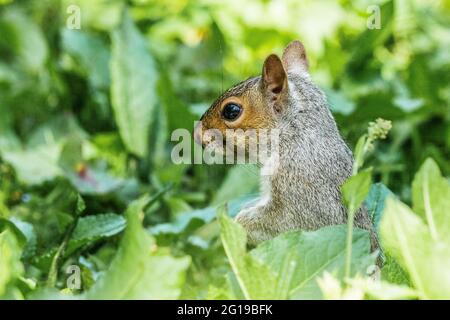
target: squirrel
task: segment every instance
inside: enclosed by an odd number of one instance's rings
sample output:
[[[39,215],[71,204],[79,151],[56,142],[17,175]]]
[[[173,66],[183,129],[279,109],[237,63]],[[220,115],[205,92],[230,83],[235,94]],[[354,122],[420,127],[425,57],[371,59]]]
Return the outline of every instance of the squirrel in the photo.
[[[265,60],[261,75],[250,78],[230,88],[221,95],[202,116],[194,131],[194,139],[206,147],[208,142],[201,133],[211,128],[219,131],[225,136],[226,129],[279,129],[279,137],[277,169],[272,175],[261,175],[261,196],[257,203],[240,211],[234,219],[246,229],[249,244],[256,244],[284,232],[294,230],[315,230],[330,225],[345,224],[347,220],[347,212],[341,197],[341,186],[351,176],[353,161],[352,153],[340,135],[335,121],[328,107],[325,95],[312,81],[308,72],[308,61],[303,44],[296,40],[287,45],[281,59],[275,54],[269,55]],[[367,211],[363,204],[355,216],[355,226],[369,231],[371,235],[371,251],[379,249],[379,243]]]

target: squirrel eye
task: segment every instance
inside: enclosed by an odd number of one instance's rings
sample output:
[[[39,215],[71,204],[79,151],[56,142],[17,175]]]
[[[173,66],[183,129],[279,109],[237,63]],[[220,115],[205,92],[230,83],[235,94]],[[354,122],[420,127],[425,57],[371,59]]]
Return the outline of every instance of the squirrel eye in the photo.
[[[241,107],[240,105],[233,103],[229,103],[227,104],[226,104],[222,111],[222,114],[223,118],[229,121],[232,121],[238,118],[241,113],[242,108]]]

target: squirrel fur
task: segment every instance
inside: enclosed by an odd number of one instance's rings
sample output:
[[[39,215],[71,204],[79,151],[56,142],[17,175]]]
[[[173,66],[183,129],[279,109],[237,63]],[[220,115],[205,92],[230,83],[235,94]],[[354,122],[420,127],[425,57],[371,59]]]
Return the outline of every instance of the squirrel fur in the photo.
[[[216,128],[225,135],[226,129],[279,129],[279,157],[277,170],[273,175],[261,175],[261,197],[257,203],[242,210],[235,219],[246,229],[249,243],[256,244],[289,230],[314,230],[331,225],[347,223],[347,211],[342,202],[341,193],[341,186],[351,176],[353,161],[352,153],[340,135],[335,121],[328,107],[325,95],[312,81],[308,72],[308,62],[303,44],[299,41],[293,41],[285,49],[281,59],[272,53],[265,60],[261,76],[253,77],[238,84],[229,89],[216,100],[203,116],[195,132],[196,139],[205,144],[198,132]],[[371,235],[371,245],[373,251],[380,247],[366,208],[362,205],[355,216],[355,226],[369,231]],[[223,108],[230,102],[241,106],[242,110],[238,118],[232,121],[228,121],[222,117]]]

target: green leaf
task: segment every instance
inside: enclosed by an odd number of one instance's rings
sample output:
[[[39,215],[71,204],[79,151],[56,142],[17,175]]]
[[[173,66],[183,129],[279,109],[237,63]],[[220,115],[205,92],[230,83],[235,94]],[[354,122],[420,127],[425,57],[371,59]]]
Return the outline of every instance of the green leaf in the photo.
[[[380,7],[381,25],[379,29],[367,29],[354,41],[353,46],[352,54],[348,61],[349,61],[348,66],[352,71],[360,68],[364,70],[363,66],[368,61],[372,61],[370,58],[373,54],[376,48],[383,45],[384,42],[392,35],[393,29],[394,1],[388,1]]]
[[[162,73],[160,79],[158,83],[158,92],[168,120],[168,125],[169,133],[176,129],[183,128],[190,130],[193,130],[194,122],[200,120],[194,115],[193,115],[187,105],[186,105],[177,97],[175,92],[171,81],[167,73]]]
[[[109,269],[96,283],[87,293],[86,297],[90,299],[176,299],[180,294],[182,286],[184,282],[186,269],[188,268],[190,261],[187,257],[179,258],[175,258],[156,249],[156,245],[154,239],[142,228],[141,221],[143,214],[143,210],[148,202],[148,198],[143,198],[132,203],[127,210],[126,214],[127,222],[127,227],[115,257]]]
[[[122,216],[111,213],[107,213],[105,214],[98,214],[79,218],[78,222],[64,252],[64,257],[69,257],[72,253],[86,245],[93,245],[98,241],[113,236],[122,232],[126,225],[126,221]],[[49,268],[53,258],[59,247],[53,247],[44,253],[34,258],[33,262],[35,265],[44,270]]]
[[[44,145],[40,147],[32,149],[12,151],[6,151],[2,153],[2,156],[6,162],[10,163],[14,168],[21,182],[31,185],[38,185],[46,181],[52,180],[56,177],[61,175],[62,171],[57,165],[60,152],[60,146],[52,144],[54,145]]]
[[[417,299],[418,295],[416,291],[409,287],[405,286],[398,285],[383,281],[374,281],[369,278],[359,278],[355,279],[350,279],[348,282],[349,286],[348,291],[361,291],[365,293],[365,296],[371,299],[386,300],[413,299]]]
[[[26,145],[22,148],[7,150],[2,151],[2,156],[6,162],[10,163],[14,168],[18,176],[20,181],[30,185],[38,185],[63,175],[63,171],[58,164],[63,145],[69,137],[76,137],[79,139],[87,138],[87,134],[80,128],[75,117],[65,114],[52,118],[47,122],[36,129],[29,135]],[[76,154],[72,156],[80,156]]]
[[[35,129],[30,135],[27,140],[26,147],[28,148],[32,148],[44,145],[52,145],[56,144],[61,145],[69,138],[88,139],[88,134],[81,128],[75,115],[69,113],[65,113],[53,117]]]
[[[424,163],[415,176],[412,186],[412,199],[414,212],[421,216],[428,226],[433,237],[438,239],[443,238],[450,239],[450,218],[449,214],[450,206],[450,185],[446,178],[442,177],[438,165],[429,157]]]
[[[411,112],[416,110],[424,105],[424,100],[422,99],[413,99],[405,97],[398,97],[393,100],[394,105],[406,112]]]
[[[5,11],[1,18],[0,29],[0,33],[2,33],[2,39],[0,39],[0,45],[6,45],[15,51],[17,61],[33,72],[37,73],[44,65],[48,56],[48,47],[43,33],[39,26],[32,21],[29,16],[20,10],[12,9]]]
[[[36,248],[37,244],[37,237],[35,233],[34,228],[32,224],[21,220],[15,217],[9,218],[10,226],[14,226],[14,231],[16,238],[23,249],[22,258],[27,260],[35,255]],[[0,217],[0,226],[2,219]]]
[[[384,184],[380,183],[374,183],[370,188],[370,190],[365,200],[365,204],[368,211],[369,216],[377,232],[379,231],[379,225],[385,205],[385,201],[389,196],[394,195]]]
[[[212,202],[214,204],[220,205],[230,200],[251,192],[258,190],[259,182],[259,174],[257,170],[253,166],[249,165],[241,164],[243,165],[237,165],[231,168],[228,172],[227,176],[218,190]]]
[[[391,197],[387,199],[386,208],[381,223],[381,233],[383,246],[389,254],[391,254],[408,273],[412,283],[422,299],[450,299],[450,263],[450,244],[447,237],[447,242],[441,240],[437,241],[434,240],[429,230],[421,218],[413,213],[407,206],[398,200]]]
[[[119,233],[126,227],[126,221],[122,216],[111,213],[100,214],[81,217],[78,221],[67,247],[66,254],[68,255],[75,250],[86,244],[89,244],[104,238],[110,237]]]
[[[75,136],[74,138],[69,138],[63,146],[59,160],[59,165],[63,170],[65,175],[76,189],[82,194],[105,194],[114,191],[124,184],[124,180],[120,179],[108,174],[104,169],[100,170],[88,164],[84,161],[82,151],[83,141]]]
[[[77,66],[79,66],[83,73],[88,76],[90,84],[95,88],[108,88],[110,83],[109,65],[110,53],[105,44],[97,37],[92,34],[79,30],[72,30],[65,28],[61,32],[62,40],[62,44],[65,51],[75,58],[78,63]]]
[[[155,63],[147,48],[144,40],[130,18],[125,12],[121,25],[112,34],[111,82],[112,80],[111,93],[111,98],[116,122],[118,126],[120,134],[128,151],[138,156],[143,157],[147,154],[148,148],[148,144],[149,130],[153,120],[157,100],[156,87],[158,76]]]
[[[354,111],[355,107],[355,103],[347,98],[343,93],[334,90],[329,89],[325,91],[330,107],[331,111],[334,113],[340,113],[344,115],[348,115],[352,113]]]
[[[159,224],[149,229],[152,234],[156,236],[171,234],[173,235],[178,234],[191,234],[196,229],[204,225],[213,221],[216,217],[217,206],[212,206],[204,208],[178,214],[173,222],[167,223]],[[229,212],[231,216],[235,216],[242,208],[252,201],[256,199],[255,196],[248,195],[229,201],[228,204]]]
[[[223,210],[218,216],[221,228],[221,239],[230,264],[246,300],[247,299],[278,299],[283,298],[283,293],[278,292],[278,281],[275,273],[262,263],[246,252],[246,233],[242,226],[232,221]]]
[[[0,298],[4,295],[8,289],[8,285],[14,280],[18,278],[23,272],[23,268],[22,264],[20,260],[21,254],[21,250],[17,240],[13,232],[8,229],[0,232]]]
[[[288,289],[290,299],[319,299],[322,295],[317,280],[325,271],[334,273],[339,279],[343,279],[344,273],[346,250],[346,225],[340,225],[322,228],[316,231],[304,232],[294,232],[286,233],[263,243],[255,249],[251,251],[251,255],[262,261],[278,275],[286,274],[286,266],[294,266]],[[354,229],[352,243],[352,258],[351,265],[352,275],[359,274],[365,275],[367,268],[375,263],[375,257],[370,252],[370,237],[367,231],[359,229]]]
[[[407,272],[404,270],[392,256],[388,254],[385,257],[385,261],[381,270],[381,276],[382,280],[388,281],[390,283],[395,284],[406,285],[411,287],[411,282]]]
[[[342,191],[344,202],[349,210],[355,212],[361,205],[368,194],[370,190],[372,169],[371,168],[359,172],[358,174],[349,178],[342,186]]]

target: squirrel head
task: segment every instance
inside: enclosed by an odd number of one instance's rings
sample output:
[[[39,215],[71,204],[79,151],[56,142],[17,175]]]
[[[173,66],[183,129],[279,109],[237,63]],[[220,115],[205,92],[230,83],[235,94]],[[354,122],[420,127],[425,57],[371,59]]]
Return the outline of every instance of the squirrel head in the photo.
[[[195,130],[194,135],[196,141],[204,146],[210,142],[203,133],[211,129],[219,131],[225,138],[227,129],[241,129],[245,130],[252,129],[270,129],[277,128],[278,121],[286,106],[286,100],[289,96],[289,88],[288,83],[289,77],[299,74],[306,74],[308,70],[308,62],[303,44],[299,41],[293,41],[285,48],[281,59],[275,54],[269,55],[264,62],[261,75],[250,78],[231,87],[218,98],[202,116]]]

